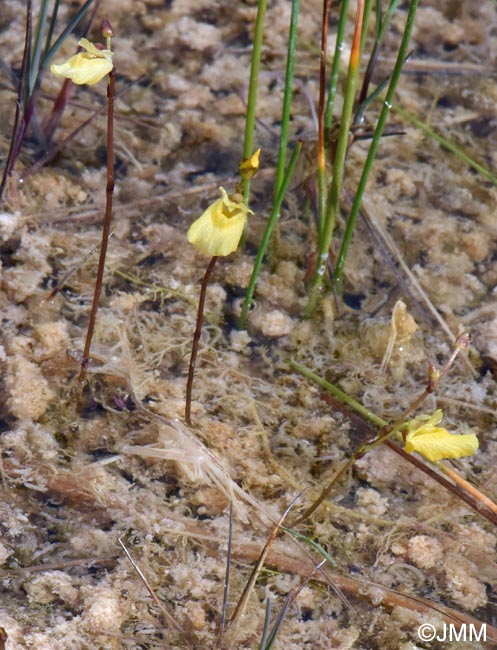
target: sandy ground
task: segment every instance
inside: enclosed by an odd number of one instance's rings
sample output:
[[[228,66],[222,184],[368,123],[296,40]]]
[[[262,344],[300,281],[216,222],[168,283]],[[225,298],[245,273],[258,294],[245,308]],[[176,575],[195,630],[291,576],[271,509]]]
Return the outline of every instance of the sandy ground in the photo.
[[[313,221],[303,206],[314,160],[316,132],[310,104],[317,96],[320,2],[303,2],[291,138],[303,138],[306,152],[284,207],[278,235],[261,275],[247,332],[234,325],[271,204],[290,2],[275,0],[268,9],[256,141],[262,149],[260,171],[252,185],[251,216],[243,250],[218,262],[209,288],[195,383],[191,428],[183,423],[185,383],[200,284],[208,260],[185,241],[188,225],[215,199],[220,185],[232,192],[242,148],[254,2],[103,0],[101,12],[113,22],[117,78],[115,211],[102,303],[98,318],[88,387],[78,410],[76,377],[89,314],[105,194],[105,120],[102,112],[64,146],[54,161],[33,171],[44,150],[30,133],[6,192],[0,223],[2,329],[0,343],[2,481],[0,487],[0,624],[6,649],[222,648],[219,639],[231,499],[234,525],[228,619],[274,523],[304,488],[288,519],[305,509],[371,432],[326,401],[319,389],[290,368],[292,358],[333,382],[385,420],[394,420],[425,387],[429,362],[444,363],[459,332],[471,331],[474,346],[422,408],[427,414],[442,407],[449,430],[478,433],[481,448],[473,457],[450,463],[461,475],[495,498],[497,326],[495,240],[496,185],[393,111],[388,130],[404,132],[384,139],[370,180],[346,275],[344,302],[327,295],[311,320],[301,318],[315,239]],[[495,638],[496,538],[494,525],[387,447],[366,454],[306,524],[297,528],[325,548],[337,563],[307,580],[321,556],[291,535],[277,539],[239,623],[226,629],[224,647],[259,648],[268,596],[276,616],[290,591],[301,589],[288,611],[274,648],[347,649],[481,648],[486,644],[470,637],[470,623],[487,623],[487,639]],[[488,170],[496,169],[496,107],[497,16],[494,2],[421,2],[413,42],[413,54],[399,85],[397,104],[452,141]],[[3,0],[0,21],[0,55],[17,72],[23,55],[24,5],[16,0]],[[62,141],[106,101],[105,83],[74,89],[54,141]],[[16,96],[5,75],[0,82],[0,151],[7,152]],[[342,210],[345,215],[370,141],[360,140],[350,150]],[[422,624],[434,625],[440,636],[450,622],[467,624],[467,641],[421,641],[416,630]],[[379,62],[376,81],[389,73],[405,14],[399,11]],[[47,74],[37,112],[43,126],[61,82]],[[156,605],[116,541],[119,536],[147,578],[161,604]],[[408,313],[391,327],[396,301],[404,300]],[[73,53],[76,39],[71,37],[57,59]],[[65,277],[64,287],[51,302],[48,292]],[[62,2],[62,21],[75,7]]]

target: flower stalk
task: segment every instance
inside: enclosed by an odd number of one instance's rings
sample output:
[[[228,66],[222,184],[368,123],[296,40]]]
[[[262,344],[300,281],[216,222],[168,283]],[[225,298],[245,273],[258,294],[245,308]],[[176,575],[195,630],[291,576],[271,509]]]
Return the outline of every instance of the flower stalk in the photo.
[[[106,201],[99,258],[93,298],[83,354],[78,380],[81,386],[85,379],[90,359],[91,346],[102,288],[112,217],[113,196],[115,184],[114,157],[114,143],[113,136],[115,89],[116,70],[113,66],[108,76],[107,98],[108,98],[106,160],[107,166]]]
[[[239,167],[239,172],[241,180],[236,186],[234,194],[228,195],[224,188],[220,188],[221,198],[213,202],[196,221],[192,223],[187,233],[187,238],[199,251],[208,256],[212,256],[202,281],[198,306],[195,332],[193,337],[186,390],[185,407],[185,420],[188,425],[192,426],[191,413],[192,392],[198,345],[200,340],[207,285],[217,260],[219,256],[227,256],[237,249],[244,231],[248,214],[253,212],[248,208],[247,202],[242,193],[245,186],[255,174],[259,167],[260,148],[252,154],[241,160]]]
[[[209,279],[211,275],[218,258],[218,256],[213,256],[210,261],[205,273],[202,281],[197,313],[196,326],[192,342],[192,348],[191,352],[186,390],[185,409],[185,420],[188,425],[192,427],[191,412],[191,408],[194,374],[199,342],[201,334],[203,314],[205,303],[206,292]]]
[[[107,131],[106,154],[107,173],[106,190],[106,201],[98,265],[91,310],[88,324],[78,380],[81,388],[85,379],[90,359],[91,346],[102,288],[112,215],[113,194],[115,183],[114,156],[114,112],[116,71],[112,61],[113,53],[111,49],[112,27],[107,19],[102,22],[101,32],[106,41],[106,49],[101,49],[83,37],[78,44],[86,51],[77,53],[61,64],[53,64],[50,71],[55,75],[68,79],[79,85],[86,84],[93,85],[99,83],[104,77],[108,76],[107,97]]]

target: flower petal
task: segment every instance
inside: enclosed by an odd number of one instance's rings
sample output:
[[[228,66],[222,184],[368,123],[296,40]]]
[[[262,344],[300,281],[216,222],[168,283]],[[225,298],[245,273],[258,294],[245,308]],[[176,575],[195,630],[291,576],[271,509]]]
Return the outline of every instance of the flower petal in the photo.
[[[78,46],[83,47],[86,51],[86,52],[90,57],[107,59],[108,61],[112,60],[113,52],[109,50],[104,49],[102,50],[98,48],[91,42],[85,38],[81,38],[78,43]]]
[[[415,451],[419,453],[428,460],[434,462],[444,459],[453,458],[458,458],[472,455],[479,447],[477,436],[473,434],[467,434],[459,435],[451,434],[443,428],[433,428],[429,431],[424,432],[420,430],[407,435],[406,439],[405,450],[409,453]]]
[[[113,66],[112,62],[104,58],[90,58],[84,53],[79,53],[67,59],[67,61],[60,65],[52,64],[50,68],[51,72],[57,76],[61,76],[70,79],[76,84],[80,85],[85,84],[93,85],[100,81],[111,71]]]
[[[224,189],[220,188],[222,197],[210,205],[204,212],[190,227],[187,233],[187,240],[193,244],[203,253],[209,256],[225,256],[235,251],[242,236],[249,210],[243,200],[239,202],[229,197]]]

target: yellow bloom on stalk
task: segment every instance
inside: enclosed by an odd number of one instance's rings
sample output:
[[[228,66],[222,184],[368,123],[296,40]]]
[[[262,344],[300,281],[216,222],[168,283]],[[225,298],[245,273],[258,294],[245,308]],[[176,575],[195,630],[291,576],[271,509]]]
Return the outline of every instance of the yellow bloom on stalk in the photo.
[[[66,61],[60,65],[52,64],[50,68],[51,72],[55,75],[71,79],[74,83],[79,85],[86,84],[93,85],[97,83],[110,73],[113,67],[112,58],[113,52],[107,49],[101,50],[85,38],[81,38],[78,45],[86,50],[85,52],[80,52],[72,56]]]
[[[477,436],[473,434],[466,434],[458,435],[449,433],[446,429],[437,426],[443,418],[443,411],[439,408],[432,416],[426,415],[421,415],[407,422],[403,430],[405,437],[405,451],[410,453],[417,452],[433,463],[443,459],[458,458],[472,455],[479,447]]]
[[[237,194],[229,196],[224,188],[220,187],[221,197],[209,206],[204,212],[190,227],[187,233],[187,239],[203,253],[209,256],[226,256],[235,251],[237,248],[244,230],[248,213],[254,214],[247,206],[242,196]]]

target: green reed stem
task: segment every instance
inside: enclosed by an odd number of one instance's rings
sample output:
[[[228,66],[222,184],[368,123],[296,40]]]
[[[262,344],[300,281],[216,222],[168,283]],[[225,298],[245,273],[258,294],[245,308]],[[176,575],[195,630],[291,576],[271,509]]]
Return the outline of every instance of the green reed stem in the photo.
[[[401,43],[384,102],[378,120],[354,199],[339,253],[335,270],[335,286],[340,293],[342,287],[344,268],[347,255],[353,236],[362,199],[382,135],[386,121],[392,107],[392,103],[403,65],[407,56],[409,43],[418,4],[418,0],[411,0]]]
[[[254,137],[256,117],[256,110],[258,87],[258,82],[260,71],[261,56],[267,0],[258,0],[258,8],[255,27],[251,64],[245,127],[245,133],[243,151],[243,159],[249,159],[254,150]],[[248,203],[250,184],[250,180],[243,180],[243,193],[245,201]]]
[[[293,151],[280,188],[273,204],[272,210],[261,241],[255,261],[246,295],[242,307],[240,318],[240,323],[242,327],[246,326],[248,314],[251,305],[256,284],[262,263],[271,235],[279,217],[281,206],[293,174],[296,163],[302,147],[302,142],[298,141]]]
[[[275,186],[275,197],[277,196],[283,182],[285,172],[291,105],[293,90],[293,84],[295,65],[298,30],[298,23],[300,7],[300,0],[292,0],[292,6],[288,44],[285,81],[279,146]]]
[[[46,37],[43,57],[45,58],[48,53],[50,49],[57,20],[58,12],[60,4],[60,0],[55,0],[54,7],[51,14],[50,21]]]
[[[322,231],[319,234],[316,267],[311,283],[309,299],[305,312],[307,316],[311,315],[317,303],[323,284],[332,236],[338,211],[340,194],[344,175],[346,154],[348,148],[352,113],[358,81],[360,62],[360,46],[363,17],[364,4],[363,0],[359,0],[357,6],[354,34],[350,57],[347,77],[344,90],[343,106],[337,143],[333,166],[333,175],[327,201],[326,213]]]
[[[28,86],[28,93],[30,97],[37,82],[43,46],[42,45],[42,40],[46,27],[49,5],[49,0],[42,0],[39,12],[34,41],[31,60],[30,64]]]
[[[322,234],[326,205],[327,184],[326,165],[326,145],[327,135],[325,127],[325,106],[326,84],[326,72],[327,50],[329,18],[330,0],[323,0],[323,4],[321,24],[320,70],[319,71],[319,95],[317,121],[318,121],[317,166],[316,172],[317,176],[318,204],[317,208],[318,214],[318,239]]]
[[[69,34],[73,31],[95,0],[87,0],[72,17],[62,32],[57,38],[54,44],[50,44],[46,51],[42,61],[42,67],[46,68]]]
[[[334,54],[331,73],[330,77],[328,95],[325,116],[325,132],[329,134],[333,117],[334,104],[335,100],[340,69],[341,54],[343,50],[344,39],[348,12],[349,0],[342,0]]]
[[[362,57],[365,47],[366,40],[368,36],[368,30],[371,13],[372,10],[373,0],[365,0],[362,26],[360,44],[360,60],[362,60]]]
[[[391,0],[390,4],[383,18],[381,12],[381,0],[376,0],[376,12],[375,35],[373,47],[363,79],[363,83],[359,97],[357,110],[354,119],[354,124],[359,124],[363,121],[364,112],[373,99],[373,95],[381,92],[380,87],[385,86],[389,83],[389,78],[382,82],[370,96],[368,96],[368,91],[377,61],[384,35],[401,0]]]

